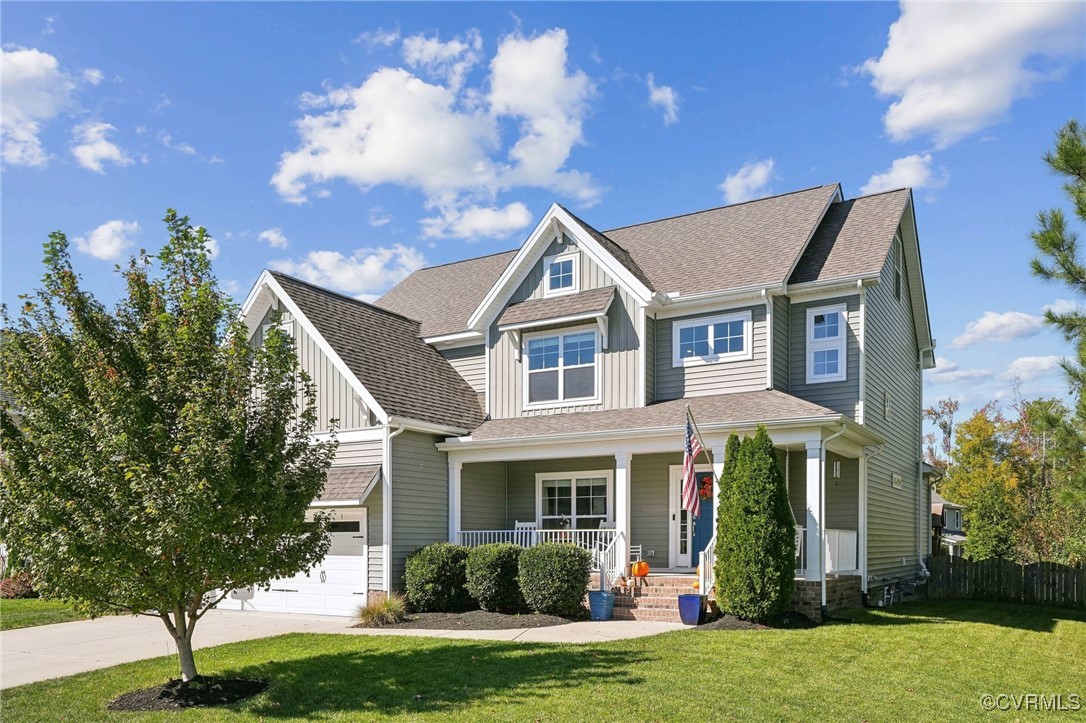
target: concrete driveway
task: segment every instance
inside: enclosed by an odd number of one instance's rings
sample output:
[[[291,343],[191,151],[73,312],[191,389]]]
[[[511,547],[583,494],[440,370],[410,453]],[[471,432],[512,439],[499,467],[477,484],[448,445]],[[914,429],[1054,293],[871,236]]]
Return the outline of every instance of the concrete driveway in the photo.
[[[0,689],[111,666],[121,663],[173,654],[177,651],[161,620],[148,617],[119,616],[41,626],[0,632]],[[306,615],[212,610],[198,623],[194,636],[194,647],[198,648],[295,632],[317,633],[343,630],[353,622],[350,618]]]

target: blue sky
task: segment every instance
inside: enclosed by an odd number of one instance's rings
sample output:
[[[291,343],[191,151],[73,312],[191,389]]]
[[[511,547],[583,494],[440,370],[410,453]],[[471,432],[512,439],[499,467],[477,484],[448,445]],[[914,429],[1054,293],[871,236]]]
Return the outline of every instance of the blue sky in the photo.
[[[1065,387],[1054,361],[1068,349],[1039,319],[1045,304],[1073,302],[1067,291],[1029,277],[1030,233],[1036,211],[1063,202],[1060,185],[1039,160],[1062,122],[1086,115],[1085,18],[1082,4],[544,4],[3,4],[2,299],[10,304],[39,278],[41,242],[57,228],[73,239],[75,260],[89,287],[109,301],[121,290],[112,266],[135,247],[159,247],[165,208],[175,207],[212,232],[219,276],[242,297],[261,269],[271,265],[362,298],[372,298],[416,268],[516,247],[553,200],[566,204],[602,229],[825,183],[841,182],[847,195],[913,185],[939,369],[927,374],[926,401],[953,394],[967,409],[1008,394],[1017,375],[1024,395],[1061,394]]]

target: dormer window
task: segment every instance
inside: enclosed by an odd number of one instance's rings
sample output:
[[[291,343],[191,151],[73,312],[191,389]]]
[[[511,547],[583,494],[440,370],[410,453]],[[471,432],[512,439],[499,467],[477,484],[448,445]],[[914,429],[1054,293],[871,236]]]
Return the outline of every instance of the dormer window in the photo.
[[[713,363],[723,361],[752,358],[751,312],[746,311],[715,317],[704,317],[673,322],[673,367],[679,367]]]
[[[556,406],[572,400],[577,403],[591,403],[598,399],[597,331],[593,329],[560,334],[546,332],[525,337],[525,348],[527,361],[525,372],[525,406],[529,408],[539,406]]]
[[[578,288],[578,277],[579,255],[575,253],[568,253],[544,258],[543,264],[544,272],[544,297],[576,292]]]
[[[807,365],[806,380],[808,384],[838,381],[845,381],[847,377],[846,340],[846,306],[842,305],[807,309]]]

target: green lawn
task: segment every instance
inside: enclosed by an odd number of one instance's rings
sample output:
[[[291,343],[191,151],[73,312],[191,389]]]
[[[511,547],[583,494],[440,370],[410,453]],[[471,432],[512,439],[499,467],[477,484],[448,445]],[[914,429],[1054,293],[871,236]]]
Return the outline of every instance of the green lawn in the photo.
[[[711,720],[730,719],[807,720],[959,720],[985,717],[981,695],[1036,693],[1086,696],[1086,613],[1032,607],[944,601],[900,606],[891,612],[853,611],[853,623],[828,625],[812,630],[721,632],[685,631],[632,641],[578,646],[537,645],[414,638],[298,634],[217,647],[196,653],[202,671],[268,678],[272,686],[262,695],[235,707],[164,715],[107,715],[105,703],[123,692],[157,684],[176,674],[175,661],[167,657],[4,691],[4,721],[169,720],[345,720],[399,718],[538,720]],[[1002,715],[1007,719],[1038,719],[1054,714],[1024,712]]]
[[[0,630],[8,630],[85,619],[63,602],[35,599],[0,599]]]

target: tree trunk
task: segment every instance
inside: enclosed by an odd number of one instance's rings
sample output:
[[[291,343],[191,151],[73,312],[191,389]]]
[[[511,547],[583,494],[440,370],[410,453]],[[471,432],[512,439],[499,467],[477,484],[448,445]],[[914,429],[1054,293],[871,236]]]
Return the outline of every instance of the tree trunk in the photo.
[[[182,680],[187,682],[193,680],[198,675],[194,658],[191,636],[187,635],[179,635],[174,637],[177,647],[179,663],[181,668]]]

